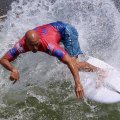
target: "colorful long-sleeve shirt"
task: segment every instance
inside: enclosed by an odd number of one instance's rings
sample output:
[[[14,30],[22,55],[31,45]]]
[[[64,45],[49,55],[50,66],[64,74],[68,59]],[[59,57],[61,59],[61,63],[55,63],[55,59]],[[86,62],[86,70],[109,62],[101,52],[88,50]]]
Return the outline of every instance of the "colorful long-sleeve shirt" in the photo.
[[[55,56],[59,59],[62,60],[62,58],[68,53],[60,46],[60,42],[64,36],[64,32],[66,24],[61,22],[53,22],[55,23],[46,24],[48,25],[39,26],[33,29],[39,34],[40,38],[40,46],[38,51],[44,52],[50,55]],[[7,53],[7,54],[9,61],[13,61],[19,54],[23,53],[28,52],[30,51],[28,47],[27,48],[26,40],[25,36],[15,44],[13,48],[10,49]]]

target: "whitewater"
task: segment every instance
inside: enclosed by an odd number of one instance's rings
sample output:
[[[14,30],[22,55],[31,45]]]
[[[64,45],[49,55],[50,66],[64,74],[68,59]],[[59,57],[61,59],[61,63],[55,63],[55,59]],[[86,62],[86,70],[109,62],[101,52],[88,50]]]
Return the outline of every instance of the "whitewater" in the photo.
[[[69,70],[66,65],[62,64],[59,60],[44,53],[36,53],[36,54],[31,52],[20,55],[17,60],[12,63],[19,69],[21,77],[19,81],[14,85],[9,80],[9,76],[10,72],[6,70],[0,65],[0,120],[115,120],[119,119],[120,113],[120,103],[112,104],[102,104],[92,101],[86,99],[82,100],[78,100],[75,95],[74,88],[74,81],[72,76]],[[78,30],[79,36],[79,40],[81,48],[85,53],[89,55],[103,60],[114,67],[118,70],[120,70],[120,33],[119,35],[120,27],[120,14],[114,3],[114,1],[110,0],[45,0],[17,0],[11,3],[11,9],[7,13],[7,17],[4,21],[0,21],[0,57],[2,57],[5,53],[8,50],[24,35],[27,30],[34,28],[37,26],[56,21],[61,21],[72,24]]]

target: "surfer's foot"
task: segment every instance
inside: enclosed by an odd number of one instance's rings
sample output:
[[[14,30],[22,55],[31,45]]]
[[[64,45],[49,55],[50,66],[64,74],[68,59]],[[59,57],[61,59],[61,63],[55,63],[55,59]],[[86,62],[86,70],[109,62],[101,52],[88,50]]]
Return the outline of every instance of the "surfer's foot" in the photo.
[[[102,69],[99,69],[97,72],[99,79],[99,80],[103,80],[103,79],[107,78],[108,74],[108,72]]]
[[[101,86],[102,84],[107,77],[108,76],[108,72],[102,69],[100,69],[97,71],[98,77],[98,78],[96,82],[96,88],[102,87]]]

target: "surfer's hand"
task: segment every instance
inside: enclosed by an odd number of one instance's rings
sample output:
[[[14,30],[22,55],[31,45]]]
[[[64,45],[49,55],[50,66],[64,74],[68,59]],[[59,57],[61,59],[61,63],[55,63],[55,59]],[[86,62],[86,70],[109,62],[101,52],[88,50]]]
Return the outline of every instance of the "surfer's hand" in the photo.
[[[14,85],[17,81],[17,79],[18,81],[20,77],[19,72],[17,69],[13,69],[10,75],[10,78],[9,79],[14,82],[13,83]]]
[[[84,94],[83,87],[81,84],[75,86],[75,91],[77,98],[83,98]]]

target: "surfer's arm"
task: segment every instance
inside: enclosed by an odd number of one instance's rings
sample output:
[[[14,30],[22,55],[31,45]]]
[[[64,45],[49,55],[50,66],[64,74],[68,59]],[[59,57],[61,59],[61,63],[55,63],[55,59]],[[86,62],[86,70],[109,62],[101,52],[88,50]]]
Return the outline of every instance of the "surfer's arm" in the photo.
[[[12,80],[14,84],[17,80],[19,80],[20,74],[19,76],[19,71],[12,65],[11,61],[15,60],[13,59],[12,59],[8,56],[8,52],[1,58],[0,63],[0,64],[6,68],[7,70],[11,71],[10,78],[11,82]]]
[[[12,83],[15,83],[19,78],[19,70],[18,72],[17,68],[15,68],[14,64],[13,66],[11,62],[15,60],[20,54],[26,52],[22,49],[21,45],[22,44],[18,42],[18,43],[14,45],[14,47],[9,50],[0,60],[0,64],[6,68],[7,70],[11,71],[10,80],[15,81]]]
[[[79,72],[77,67],[73,62],[71,57],[67,54],[65,55],[64,56],[61,60],[61,61],[67,65],[71,72],[74,78],[75,82],[75,89],[76,95],[79,99],[79,97],[83,97],[84,94],[82,85],[80,81],[80,79]]]
[[[81,83],[80,82],[80,78],[77,66],[76,66],[72,60],[72,59],[64,49],[58,45],[54,44],[53,43],[51,48],[49,45],[48,49],[49,47],[48,51],[49,49],[49,53],[53,53],[51,55],[55,56],[60,60],[67,65],[71,72],[74,78],[75,82],[75,88],[76,96],[78,97],[82,97],[83,95],[83,88]],[[52,48],[54,49],[51,49]]]
[[[20,41],[16,43],[13,47],[14,48],[12,48],[6,52],[6,53],[1,59],[1,63],[7,70],[11,71],[16,68],[10,63],[10,62],[14,61],[20,54],[26,52],[23,47],[22,43]]]
[[[12,72],[13,69],[17,69],[10,63],[14,60],[15,60],[15,58],[13,59],[12,57],[12,59],[8,56],[8,52],[1,58],[0,62],[2,66],[3,66],[8,70]]]

